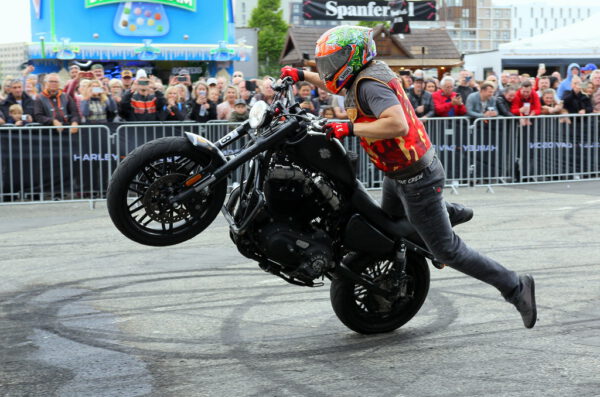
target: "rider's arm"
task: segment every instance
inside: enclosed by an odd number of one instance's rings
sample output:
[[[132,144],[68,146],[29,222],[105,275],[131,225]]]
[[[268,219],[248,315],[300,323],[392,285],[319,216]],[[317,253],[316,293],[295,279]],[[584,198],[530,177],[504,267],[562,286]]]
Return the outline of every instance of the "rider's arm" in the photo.
[[[384,110],[375,121],[367,123],[358,123],[353,125],[353,129],[354,135],[367,138],[380,139],[385,139],[398,137],[407,135],[409,130],[405,115],[402,106],[398,104]]]
[[[327,90],[324,83],[321,79],[318,73],[314,72],[306,71],[305,69],[304,74],[304,81],[306,81],[314,85],[315,86],[324,90]]]

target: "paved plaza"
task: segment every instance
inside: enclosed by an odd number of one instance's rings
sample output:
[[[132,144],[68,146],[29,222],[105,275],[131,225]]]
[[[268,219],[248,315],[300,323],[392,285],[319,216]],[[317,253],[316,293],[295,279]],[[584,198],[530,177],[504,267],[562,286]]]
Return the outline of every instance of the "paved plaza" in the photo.
[[[476,216],[470,223],[456,227],[459,234],[472,246],[518,272],[530,272],[536,279],[539,321],[533,330],[525,329],[517,312],[491,287],[450,269],[432,269],[431,291],[418,316],[394,333],[368,337],[353,333],[336,319],[329,302],[329,283],[318,289],[295,287],[260,270],[256,264],[241,256],[229,239],[227,224],[221,216],[201,236],[178,246],[163,248],[142,247],[126,239],[113,227],[103,202],[91,210],[88,203],[0,206],[0,396],[12,396],[440,396],[599,396],[600,388],[600,181],[498,188],[491,194],[484,188],[461,188],[458,195],[447,194],[447,198],[474,207]]]

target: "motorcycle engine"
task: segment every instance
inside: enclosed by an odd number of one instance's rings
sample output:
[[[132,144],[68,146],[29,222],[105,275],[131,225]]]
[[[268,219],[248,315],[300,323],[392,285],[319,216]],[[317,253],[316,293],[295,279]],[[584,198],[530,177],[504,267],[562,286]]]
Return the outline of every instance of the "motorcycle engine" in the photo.
[[[332,242],[329,236],[323,231],[318,231],[308,234],[295,230],[288,224],[281,222],[272,222],[258,230],[258,240],[268,258],[282,265],[286,273],[293,277],[306,281],[311,281],[323,275],[325,271],[334,266],[332,248]]]
[[[257,238],[261,249],[267,257],[283,266],[285,272],[289,275],[302,280],[313,280],[323,275],[326,271],[334,266],[332,249],[333,243],[329,233],[333,227],[329,221],[334,213],[341,208],[340,199],[331,185],[322,176],[309,174],[300,168],[288,163],[275,165],[269,171],[265,180],[264,191],[267,204],[268,221],[258,227]]]

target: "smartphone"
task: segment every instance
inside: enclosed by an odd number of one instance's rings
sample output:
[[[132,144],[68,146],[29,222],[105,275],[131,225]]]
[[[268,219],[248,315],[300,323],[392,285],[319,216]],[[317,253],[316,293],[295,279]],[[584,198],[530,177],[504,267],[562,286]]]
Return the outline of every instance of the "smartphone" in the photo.
[[[105,91],[100,87],[93,87],[92,89],[92,93],[99,94],[97,93],[102,93]]]
[[[143,86],[148,86],[149,84],[149,80],[141,80],[137,82],[138,85]]]
[[[22,115],[21,118],[22,121],[27,121],[27,117],[29,116],[26,115]]]
[[[545,69],[545,63],[540,63],[538,66],[539,69]]]
[[[207,92],[205,91],[199,91],[198,94],[198,96],[206,96],[207,94]]]
[[[187,81],[187,77],[185,76],[177,76],[177,81],[180,82],[185,82]]]
[[[472,77],[471,76],[467,76],[466,78],[465,76],[465,81],[467,82],[471,81]]]
[[[410,70],[400,70],[399,73],[399,75],[404,76],[410,76],[411,74]]]

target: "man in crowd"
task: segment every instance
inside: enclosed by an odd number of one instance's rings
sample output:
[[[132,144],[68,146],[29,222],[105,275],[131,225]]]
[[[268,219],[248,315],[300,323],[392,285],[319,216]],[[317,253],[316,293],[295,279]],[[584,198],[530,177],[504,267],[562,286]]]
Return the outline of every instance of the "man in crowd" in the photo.
[[[329,93],[325,90],[318,87],[317,88],[317,97],[312,99],[312,101],[316,111],[316,115],[321,113],[321,108],[325,106],[329,106],[330,108],[331,100]]]
[[[424,90],[424,78],[421,76],[415,76],[413,87],[409,89],[407,93],[410,101],[417,115],[417,117],[422,118],[433,117],[435,114],[433,103],[432,94]]]
[[[516,94],[516,89],[512,86],[507,86],[503,91],[496,99],[496,105],[499,115],[505,117],[513,117],[512,110],[511,112],[512,107],[512,103],[514,99]]]
[[[296,84],[298,92],[298,97],[295,99],[300,103],[300,107],[304,109],[313,114],[318,115],[318,112],[312,101],[311,95],[312,87],[311,83],[305,82],[299,82]]]
[[[596,65],[592,63],[588,63],[582,68],[581,69],[581,75],[582,81],[585,81],[589,79],[592,72],[597,69],[597,66]]]
[[[133,74],[131,70],[127,70],[127,69],[122,71],[121,76],[121,80],[124,90],[129,90],[132,88],[133,80]]]
[[[600,113],[600,70],[598,69],[593,71],[590,78],[590,82],[593,86],[593,93],[591,97],[593,109],[593,113]]]
[[[136,122],[143,121],[160,121],[161,112],[166,104],[166,100],[162,92],[154,89],[154,83],[149,79],[144,71],[140,69],[137,74],[131,90],[126,91],[121,100],[119,113],[120,117],[127,121],[132,121]]]
[[[448,117],[461,116],[466,114],[466,108],[462,100],[461,96],[454,91],[454,79],[449,76],[445,76],[440,83],[441,88],[432,95],[434,106],[435,115],[438,117]]]
[[[2,105],[2,110],[5,115],[8,115],[9,109],[12,105],[17,104],[21,106],[23,110],[23,115],[26,116],[26,121],[29,123],[33,122],[34,108],[34,101],[29,95],[24,92],[23,81],[16,79],[11,82],[11,90],[9,94]]]
[[[541,111],[541,104],[539,96],[537,94],[533,89],[532,81],[526,80],[521,84],[521,88],[516,93],[512,105],[511,112],[516,116],[529,116],[540,115]],[[531,125],[531,121],[528,119],[521,119],[519,123],[523,126]]]
[[[492,117],[496,117],[498,114],[496,106],[496,99],[493,95],[495,90],[495,86],[492,82],[486,81],[481,86],[479,92],[472,92],[467,99],[466,105],[467,111],[467,115],[473,119],[477,118]]]
[[[571,90],[564,92],[564,107],[569,113],[576,114],[581,114],[592,113],[593,109],[590,97],[584,94],[581,89],[581,85],[582,81],[579,76],[574,76],[571,81]]]
[[[504,71],[503,73],[502,71],[499,88],[502,90],[503,90],[510,85],[509,83],[509,79],[510,75],[508,72]]]
[[[572,89],[571,83],[574,76],[579,76],[580,72],[580,68],[579,64],[575,63],[571,63],[567,69],[567,75],[565,79],[561,83],[557,91],[557,94],[560,100],[564,100],[564,93]]]
[[[91,72],[93,73],[94,77],[94,79],[101,81],[101,80],[104,76],[104,67],[100,64],[93,64],[91,68]]]
[[[508,79],[508,84],[512,86],[519,86],[521,82],[520,77],[517,73],[510,73]]]
[[[466,70],[462,70],[459,75],[459,79],[457,87],[455,88],[455,92],[461,96],[463,103],[466,103],[467,97],[472,93],[476,91],[474,87],[474,83],[473,77],[470,72]]]
[[[44,83],[44,90],[35,101],[34,108],[34,118],[35,122],[45,125],[53,125],[59,127],[66,125],[71,125],[70,133],[78,133],[77,127],[80,121],[76,102],[60,89],[61,83],[59,75],[55,73],[51,73],[45,76]],[[63,131],[63,128],[58,128],[59,133]]]

